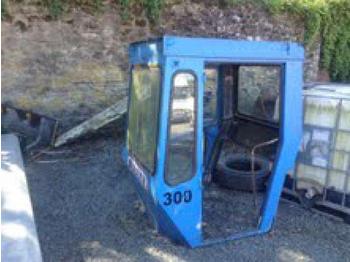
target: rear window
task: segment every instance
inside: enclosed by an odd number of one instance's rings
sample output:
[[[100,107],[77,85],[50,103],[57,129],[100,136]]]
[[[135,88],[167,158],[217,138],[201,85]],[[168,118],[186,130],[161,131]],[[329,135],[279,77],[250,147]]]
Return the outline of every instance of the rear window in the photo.
[[[279,118],[279,105],[281,70],[280,66],[249,66],[240,66],[238,76],[238,112],[241,114],[246,115],[263,120],[266,120],[272,122],[277,122]]]

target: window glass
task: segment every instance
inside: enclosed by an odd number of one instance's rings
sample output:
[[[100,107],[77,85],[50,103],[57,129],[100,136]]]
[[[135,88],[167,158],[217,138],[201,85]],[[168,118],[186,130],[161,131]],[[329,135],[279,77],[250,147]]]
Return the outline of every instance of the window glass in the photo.
[[[177,73],[173,79],[172,96],[170,115],[168,147],[168,152],[167,171],[164,178],[169,185],[176,185],[190,179],[194,175],[195,160],[194,162],[195,154],[195,125],[196,119],[195,104],[196,94],[195,77],[189,73]]]
[[[205,71],[206,78],[204,96],[204,123],[212,122],[216,121],[216,112],[217,98],[217,89],[218,73],[216,68],[206,68]]]
[[[128,121],[128,130],[127,134],[128,140],[128,150],[151,172],[155,171],[154,170],[157,142],[157,132],[159,108],[160,82],[160,69],[152,66],[151,68],[138,66],[133,68],[132,73],[132,80],[130,94],[130,99]]]
[[[223,67],[222,65],[223,86],[222,85],[223,93],[223,117],[224,119],[228,119],[232,118],[233,114],[233,96],[234,86],[236,81],[235,76],[235,67],[231,65],[224,65]]]
[[[238,94],[238,109],[239,113],[252,116],[261,119],[271,121],[278,121],[279,115],[279,101],[280,79],[281,70],[280,66],[240,66],[239,69]]]

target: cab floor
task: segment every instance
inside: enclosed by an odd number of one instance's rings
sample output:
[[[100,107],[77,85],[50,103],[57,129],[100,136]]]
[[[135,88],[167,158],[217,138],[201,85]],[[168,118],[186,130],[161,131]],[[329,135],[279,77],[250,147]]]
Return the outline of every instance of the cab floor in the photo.
[[[203,213],[203,233],[205,239],[222,237],[226,237],[236,233],[238,233],[256,229],[257,225],[257,219],[256,210],[259,210],[265,193],[258,193],[258,208],[254,208],[254,199],[252,193],[227,189],[220,187],[214,183],[212,183],[204,190]]]

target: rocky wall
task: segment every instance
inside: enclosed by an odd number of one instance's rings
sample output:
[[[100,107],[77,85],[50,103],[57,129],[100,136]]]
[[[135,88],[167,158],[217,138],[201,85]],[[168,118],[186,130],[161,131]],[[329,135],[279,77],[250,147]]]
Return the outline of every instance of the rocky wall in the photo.
[[[9,7],[11,16],[2,22],[2,101],[24,108],[33,110],[60,119],[66,129],[80,122],[114,103],[126,94],[127,71],[128,67],[127,46],[132,42],[166,34],[193,36],[207,36],[254,40],[288,40],[302,42],[304,30],[303,22],[287,16],[272,16],[261,8],[247,4],[234,7],[220,6],[201,1],[193,2],[185,0],[165,7],[159,20],[155,25],[149,22],[140,6],[134,6],[128,19],[123,19],[118,7],[105,4],[102,11],[96,14],[86,13],[78,9],[66,14],[59,21],[54,21],[45,16],[40,8],[34,5],[17,5],[13,4]],[[305,77],[308,81],[315,80],[318,71],[319,47],[317,43],[312,51],[307,52],[308,58],[305,65]]]

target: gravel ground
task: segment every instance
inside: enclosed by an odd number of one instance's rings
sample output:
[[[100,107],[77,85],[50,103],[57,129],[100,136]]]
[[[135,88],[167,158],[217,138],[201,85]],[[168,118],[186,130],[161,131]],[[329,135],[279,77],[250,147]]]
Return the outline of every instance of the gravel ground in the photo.
[[[197,249],[190,249],[173,244],[167,239],[158,235],[152,228],[141,206],[127,171],[120,158],[122,140],[115,135],[114,137],[92,137],[77,144],[57,149],[38,156],[35,160],[26,160],[26,169],[44,261],[217,261],[350,261],[350,226],[341,222],[301,208],[293,203],[281,201],[277,221],[273,231],[267,235],[255,237]],[[252,200],[246,195],[241,195],[225,190],[221,194],[214,185],[207,201],[206,208],[216,207],[215,215],[218,224],[223,224],[235,217],[223,202],[230,204],[234,201],[241,203],[240,213],[246,213],[244,202]],[[221,204],[214,205],[215,200]]]

